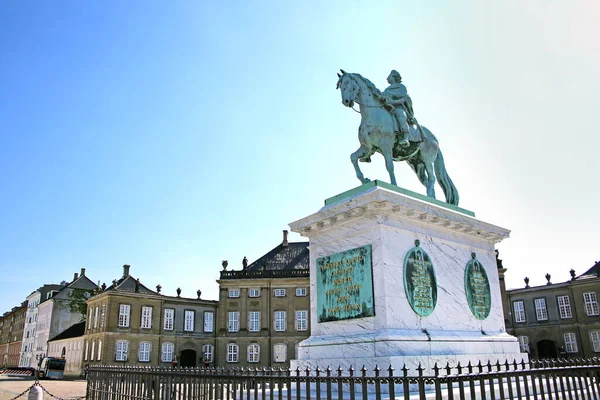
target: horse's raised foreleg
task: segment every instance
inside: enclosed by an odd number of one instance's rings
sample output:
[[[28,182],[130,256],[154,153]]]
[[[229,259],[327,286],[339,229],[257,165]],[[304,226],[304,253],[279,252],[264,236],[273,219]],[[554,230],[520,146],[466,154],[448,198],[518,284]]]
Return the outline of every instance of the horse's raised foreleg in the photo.
[[[367,178],[365,178],[358,164],[358,160],[362,158],[367,158],[371,156],[374,152],[367,148],[362,144],[358,150],[351,154],[350,158],[353,165],[355,169],[357,178],[362,182],[360,183],[366,183],[371,181]]]

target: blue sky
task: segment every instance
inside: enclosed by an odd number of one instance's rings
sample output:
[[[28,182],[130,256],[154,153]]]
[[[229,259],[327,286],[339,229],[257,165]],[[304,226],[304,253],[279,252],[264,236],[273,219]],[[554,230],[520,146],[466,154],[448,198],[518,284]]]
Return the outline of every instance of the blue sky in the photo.
[[[568,279],[571,267],[581,274],[600,258],[598,229],[599,216],[597,98],[600,87],[599,5],[594,2],[520,1],[378,2],[367,7],[364,2],[217,2],[177,1],[34,2],[13,0],[0,4],[0,169],[2,176],[0,203],[0,309],[9,310],[42,284],[68,280],[83,266],[93,281],[109,282],[120,276],[123,263],[132,264],[131,273],[151,288],[160,283],[164,293],[173,294],[178,286],[190,297],[200,288],[206,298],[216,299],[221,259],[237,268],[245,255],[251,262],[279,243],[288,223],[319,210],[324,199],[359,185],[348,157],[357,147],[358,115],[343,106],[335,85],[339,68],[367,76],[382,90],[390,69],[399,69],[412,97],[417,118],[437,135],[451,176],[460,191],[462,207],[472,210],[483,220],[512,230],[511,238],[499,245],[510,287],[519,287],[527,274],[533,284],[544,284],[546,271],[557,281]],[[398,185],[423,193],[423,188],[407,165],[396,163]],[[367,176],[388,181],[381,156],[375,156],[372,164],[362,166]]]

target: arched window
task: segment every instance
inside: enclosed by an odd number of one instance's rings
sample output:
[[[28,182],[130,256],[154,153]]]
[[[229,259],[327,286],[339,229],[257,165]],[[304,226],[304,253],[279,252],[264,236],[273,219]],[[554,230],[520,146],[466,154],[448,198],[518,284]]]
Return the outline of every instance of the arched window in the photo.
[[[66,358],[66,347],[63,347],[61,353],[61,358]]]
[[[287,359],[287,346],[284,344],[280,343],[274,345],[274,362],[285,362]]]
[[[94,360],[95,350],[95,341],[92,341],[91,348],[90,361],[93,361]]]
[[[209,344],[206,344],[202,346],[203,360],[206,362],[213,362],[214,352],[214,350],[213,346]]]
[[[260,358],[260,347],[258,343],[252,343],[248,345],[247,352],[247,361],[250,363],[255,363],[259,362]]]
[[[233,343],[229,343],[227,346],[227,362],[232,363],[238,362],[239,358],[239,347],[237,344]]]
[[[87,361],[88,359],[88,348],[89,344],[86,340],[85,342],[85,346],[84,357],[84,361]]]
[[[162,354],[161,358],[162,362],[172,362],[173,360],[174,348],[174,344],[172,343],[166,342],[162,344]]]
[[[98,340],[98,345],[97,356],[97,360],[100,361],[101,361],[102,347],[102,340]]]

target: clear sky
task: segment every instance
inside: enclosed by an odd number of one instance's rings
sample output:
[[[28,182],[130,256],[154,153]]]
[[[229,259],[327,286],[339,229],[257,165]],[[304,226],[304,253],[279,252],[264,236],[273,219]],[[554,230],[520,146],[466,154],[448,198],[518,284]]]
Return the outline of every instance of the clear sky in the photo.
[[[508,287],[521,287],[526,275],[534,285],[544,284],[547,271],[555,282],[567,280],[572,267],[580,274],[600,259],[598,129],[600,78],[599,2],[545,0],[344,2],[74,1],[51,2],[8,0],[0,3],[0,313],[18,304],[39,285],[69,280],[84,266],[91,280],[109,283],[122,275],[122,264],[131,264],[131,274],[151,288],[160,283],[164,293],[174,295],[178,286],[186,297],[201,289],[205,298],[216,299],[222,259],[238,269],[245,255],[251,262],[279,243],[288,223],[318,211],[324,199],[359,185],[348,157],[356,149],[359,115],[343,106],[335,85],[339,68],[363,74],[383,90],[390,69],[399,70],[413,100],[416,117],[438,137],[448,170],[460,192],[461,206],[475,212],[480,219],[512,230],[511,238],[498,245],[506,268]],[[422,187],[406,163],[396,163],[398,185],[424,194]],[[371,164],[362,164],[367,177],[389,181],[381,156],[375,155]]]

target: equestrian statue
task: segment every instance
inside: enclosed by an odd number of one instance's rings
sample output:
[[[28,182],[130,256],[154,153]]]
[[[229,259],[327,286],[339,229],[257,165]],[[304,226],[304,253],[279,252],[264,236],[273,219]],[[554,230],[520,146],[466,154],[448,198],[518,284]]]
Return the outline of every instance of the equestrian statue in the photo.
[[[348,73],[341,69],[342,74],[338,74],[337,89],[341,89],[342,103],[351,109],[355,103],[359,105],[361,120],[358,134],[360,145],[359,149],[350,155],[358,178],[363,184],[369,182],[360,169],[358,162],[370,162],[373,154],[377,152],[383,155],[392,185],[397,185],[394,170],[393,161],[407,161],[421,182],[426,188],[427,196],[435,198],[434,188],[436,177],[445,195],[447,203],[454,205],[459,204],[459,194],[447,172],[437,139],[430,130],[419,124],[415,117],[411,99],[399,73],[393,69],[387,79],[390,86],[382,92],[369,80],[356,73]]]

